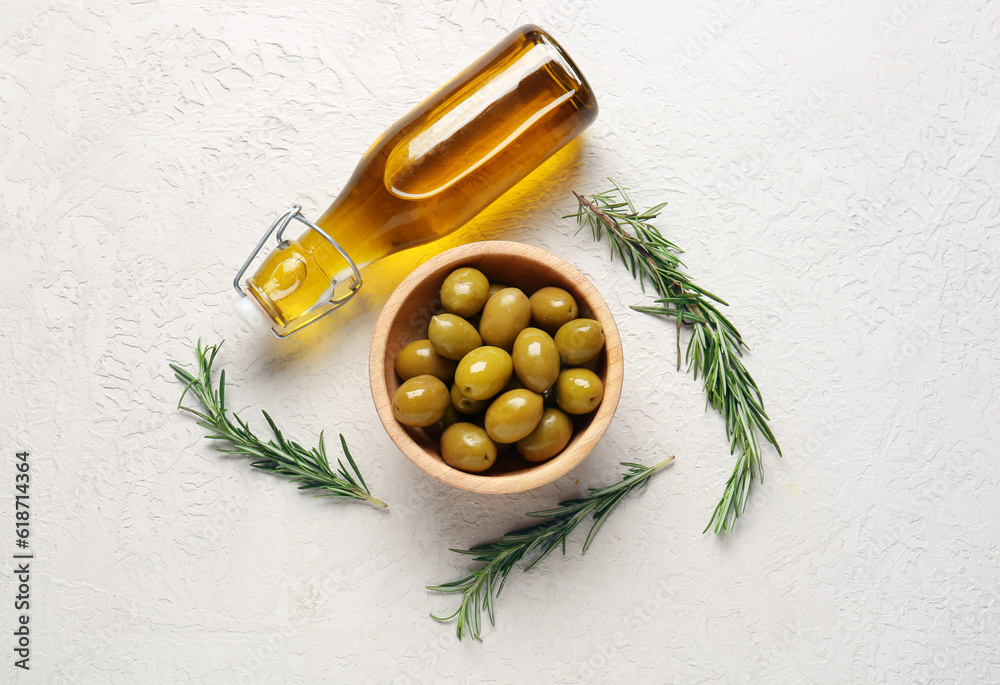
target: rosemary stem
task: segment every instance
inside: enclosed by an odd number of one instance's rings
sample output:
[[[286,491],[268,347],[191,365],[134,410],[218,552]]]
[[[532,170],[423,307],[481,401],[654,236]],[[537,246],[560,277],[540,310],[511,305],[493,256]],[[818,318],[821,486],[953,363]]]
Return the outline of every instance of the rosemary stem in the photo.
[[[531,570],[558,546],[565,552],[565,542],[570,533],[589,516],[593,515],[593,522],[582,546],[583,554],[587,551],[596,534],[610,514],[629,493],[645,486],[651,477],[673,461],[674,457],[669,457],[651,467],[629,462],[622,462],[628,469],[617,483],[599,488],[591,488],[587,497],[562,501],[553,509],[527,513],[528,518],[543,519],[534,524],[508,532],[496,541],[476,546],[466,550],[452,550],[458,553],[473,556],[482,566],[468,569],[468,575],[458,580],[434,586],[427,586],[430,591],[461,594],[460,606],[451,614],[444,616],[431,615],[434,619],[443,622],[455,620],[458,639],[468,634],[474,640],[481,641],[481,614],[485,610],[492,624],[494,619],[494,603],[509,575],[518,563],[530,555],[535,557],[523,570]]]
[[[633,310],[674,319],[677,368],[681,365],[680,329],[684,323],[692,327],[685,357],[689,370],[697,380],[701,376],[707,397],[707,405],[723,414],[732,455],[737,456],[735,467],[708,525],[716,534],[727,535],[746,508],[751,484],[763,478],[759,436],[774,447],[780,457],[781,450],[769,426],[757,386],[740,359],[746,346],[736,327],[718,310],[726,302],[693,282],[685,272],[678,256],[681,250],[667,239],[650,223],[665,203],[641,212],[636,210],[624,187],[612,180],[613,189],[587,197],[573,191],[578,204],[577,213],[572,215],[581,227],[590,227],[594,240],[608,239],[612,262],[617,255],[645,289],[647,282],[659,296],[655,306],[632,306]]]
[[[363,499],[366,503],[377,509],[384,509],[388,507],[386,503],[381,500],[370,495],[368,495]]]
[[[220,372],[217,389],[212,382],[212,367],[221,344],[202,347],[200,340],[196,347],[198,363],[196,375],[176,364],[169,365],[184,388],[178,408],[195,416],[198,424],[210,431],[205,437],[216,442],[216,449],[227,454],[237,454],[252,458],[252,467],[288,477],[302,489],[316,490],[316,496],[352,499],[364,502],[376,508],[384,509],[388,506],[382,501],[372,496],[341,434],[340,439],[347,465],[341,460],[336,461],[337,470],[328,462],[322,432],[319,438],[318,447],[308,450],[296,442],[286,439],[268,414],[264,411],[264,416],[274,436],[271,440],[262,439],[252,432],[247,423],[234,414],[228,418],[225,402],[225,371]],[[184,398],[189,392],[196,397],[204,408],[204,412],[183,405]],[[229,443],[230,447],[220,445],[219,441]]]

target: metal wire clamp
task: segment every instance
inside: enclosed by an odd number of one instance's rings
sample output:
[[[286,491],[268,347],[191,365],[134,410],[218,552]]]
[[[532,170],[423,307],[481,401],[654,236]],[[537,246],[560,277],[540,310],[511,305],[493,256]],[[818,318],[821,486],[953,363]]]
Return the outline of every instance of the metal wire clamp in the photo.
[[[283,237],[283,233],[293,219],[297,220],[316,232],[335,248],[348,264],[352,272],[351,281],[345,294],[338,298],[332,298],[326,302],[319,303],[309,310],[313,315],[303,323],[280,334],[272,328],[271,333],[278,338],[285,338],[314,323],[342,306],[354,296],[363,284],[359,268],[353,260],[337,242],[321,228],[301,215],[301,205],[294,205],[276,219],[267,230],[236,275],[233,282],[234,288],[241,298],[250,297],[240,285],[240,281],[271,235],[276,233],[276,240],[279,248],[283,248],[287,244]],[[331,279],[331,293],[339,283],[336,279]]]

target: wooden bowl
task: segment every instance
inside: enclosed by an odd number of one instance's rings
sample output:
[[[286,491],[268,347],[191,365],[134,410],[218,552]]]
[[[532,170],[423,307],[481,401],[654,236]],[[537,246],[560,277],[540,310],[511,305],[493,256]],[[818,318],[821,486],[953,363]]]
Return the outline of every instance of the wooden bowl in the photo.
[[[616,410],[622,389],[623,367],[621,340],[610,310],[594,286],[575,268],[560,258],[542,249],[524,244],[504,241],[483,241],[456,247],[425,262],[404,279],[391,295],[377,320],[370,349],[369,374],[372,396],[381,421],[393,441],[414,464],[438,480],[464,490],[487,493],[514,493],[539,487],[567,473],[588,455],[604,434]],[[427,337],[427,326],[432,316],[443,311],[439,295],[440,286],[451,271],[462,266],[476,267],[491,281],[521,288],[529,295],[543,286],[557,286],[567,290],[575,297],[580,311],[578,316],[596,319],[602,324],[606,343],[594,369],[604,383],[604,396],[598,410],[576,418],[574,435],[561,453],[544,462],[533,463],[523,459],[514,449],[502,450],[496,462],[488,471],[478,474],[466,473],[447,465],[440,455],[437,441],[422,429],[406,427],[395,420],[390,402],[400,383],[394,371],[395,357],[406,344]]]

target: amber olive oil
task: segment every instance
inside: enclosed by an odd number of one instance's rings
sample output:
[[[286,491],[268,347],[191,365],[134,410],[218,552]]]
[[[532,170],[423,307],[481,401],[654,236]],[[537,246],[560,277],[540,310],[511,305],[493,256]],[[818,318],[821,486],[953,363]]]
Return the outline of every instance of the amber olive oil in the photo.
[[[365,153],[344,189],[316,223],[361,267],[394,252],[431,241],[457,230],[585,129],[597,116],[597,102],[588,84],[571,59],[547,33],[535,26],[525,26],[514,32],[386,130]],[[296,239],[281,243],[246,282],[248,291],[280,329],[293,328],[319,315],[352,269],[333,245],[312,228]]]

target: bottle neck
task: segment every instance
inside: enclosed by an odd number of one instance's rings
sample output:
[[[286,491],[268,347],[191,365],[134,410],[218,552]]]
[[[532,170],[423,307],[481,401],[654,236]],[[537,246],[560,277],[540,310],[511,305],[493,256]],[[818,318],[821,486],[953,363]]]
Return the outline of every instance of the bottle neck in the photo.
[[[300,238],[293,240],[279,240],[278,246],[265,259],[256,273],[246,281],[246,292],[272,321],[275,334],[281,337],[309,324],[349,301],[361,286],[360,268],[349,253],[330,236],[323,228],[304,219],[299,219],[310,227]]]

